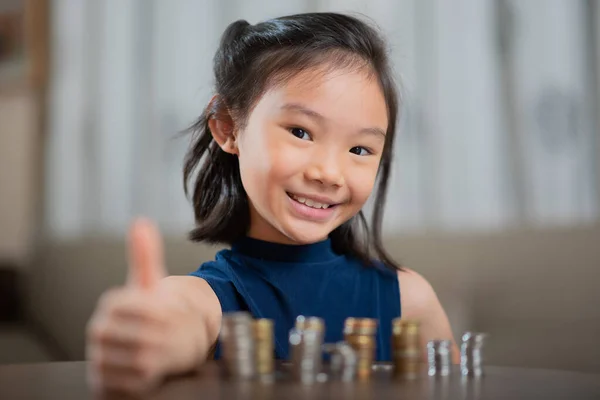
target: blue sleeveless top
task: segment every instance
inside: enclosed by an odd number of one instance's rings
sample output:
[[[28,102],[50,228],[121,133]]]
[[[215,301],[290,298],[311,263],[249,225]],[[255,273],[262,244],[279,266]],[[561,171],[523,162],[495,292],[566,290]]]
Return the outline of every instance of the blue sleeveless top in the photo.
[[[219,251],[215,260],[202,264],[198,270],[190,274],[205,279],[212,288],[219,299],[223,312],[248,311],[256,318],[268,318],[274,320],[274,338],[275,356],[279,359],[288,359],[288,335],[298,315],[322,317],[325,322],[325,343],[331,343],[343,340],[343,328],[345,319],[349,317],[375,318],[379,320],[377,335],[377,361],[387,361],[391,360],[391,320],[401,315],[399,286],[397,273],[379,263],[377,267],[364,266],[358,259],[334,253],[330,240],[307,245],[284,245],[245,237],[233,244],[232,249]],[[217,342],[216,358],[220,358],[220,346]]]

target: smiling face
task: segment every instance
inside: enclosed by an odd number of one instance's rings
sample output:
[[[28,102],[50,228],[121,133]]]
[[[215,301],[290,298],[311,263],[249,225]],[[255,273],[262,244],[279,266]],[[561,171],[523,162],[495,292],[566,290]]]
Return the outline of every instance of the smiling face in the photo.
[[[339,71],[327,72],[314,70],[301,73],[288,81],[267,91],[260,99],[250,114],[242,131],[238,132],[235,145],[239,160],[242,181],[249,198],[250,210],[250,237],[279,243],[304,244],[324,240],[335,229],[360,211],[373,189],[383,149],[388,121],[385,100],[377,81],[365,71]]]

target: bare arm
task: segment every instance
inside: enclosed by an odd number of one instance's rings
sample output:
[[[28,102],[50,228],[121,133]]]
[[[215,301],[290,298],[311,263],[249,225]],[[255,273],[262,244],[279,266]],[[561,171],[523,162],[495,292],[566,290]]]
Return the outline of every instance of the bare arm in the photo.
[[[402,317],[408,319],[414,319],[420,321],[420,326],[423,355],[426,358],[426,343],[431,340],[442,339],[451,340],[452,346],[452,357],[453,363],[459,363],[459,352],[453,336],[450,324],[447,316],[435,292],[427,280],[417,273],[409,269],[405,269],[405,271],[399,271],[398,275],[401,297]]]
[[[145,392],[155,387],[168,375],[187,373],[197,369],[205,360],[218,336],[221,322],[221,306],[216,294],[205,280],[190,276],[167,276],[163,255],[162,241],[158,230],[150,220],[140,219],[133,224],[130,230],[128,247],[130,254],[127,285],[109,290],[101,296],[87,326],[86,356],[88,360],[88,380],[92,388],[99,391],[114,390],[135,393]]]
[[[196,354],[194,358],[197,360],[206,360],[218,338],[221,323],[222,313],[220,302],[212,288],[204,279],[192,276],[171,276],[164,278],[161,282],[161,289],[178,297],[192,320],[197,320],[196,327]],[[200,365],[189,365],[190,370],[198,367]]]

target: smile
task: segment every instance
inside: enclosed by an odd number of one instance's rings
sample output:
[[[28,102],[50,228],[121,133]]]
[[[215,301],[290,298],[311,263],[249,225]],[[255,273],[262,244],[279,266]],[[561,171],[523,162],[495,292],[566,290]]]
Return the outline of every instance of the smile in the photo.
[[[319,209],[327,209],[327,208],[335,206],[335,204],[330,204],[317,201],[309,198],[297,196],[297,195],[291,193],[287,193],[289,197],[298,202],[312,208]]]
[[[301,219],[320,223],[329,221],[337,215],[337,204],[332,200],[322,196],[316,196],[298,195],[287,192],[289,202],[293,215]]]

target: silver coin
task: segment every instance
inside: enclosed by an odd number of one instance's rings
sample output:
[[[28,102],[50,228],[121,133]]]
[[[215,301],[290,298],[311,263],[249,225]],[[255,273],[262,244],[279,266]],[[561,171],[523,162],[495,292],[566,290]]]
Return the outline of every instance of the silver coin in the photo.
[[[318,381],[318,377],[321,372],[322,366],[322,356],[323,334],[322,330],[314,329],[302,329],[292,328],[289,334],[289,340],[291,360],[291,369],[293,378],[297,381],[305,383],[312,383]]]
[[[485,340],[489,336],[484,333],[466,332],[462,337],[461,350],[461,374],[465,376],[479,377],[483,375],[483,363],[482,350]]]
[[[428,369],[428,376],[447,376],[450,374],[451,356],[451,342],[448,340],[432,340],[427,343]]]
[[[250,314],[245,312],[236,312],[223,314],[220,338],[222,348],[224,371],[231,377],[243,379],[253,378],[256,372],[255,359],[255,343],[253,335],[253,320]]]
[[[327,344],[322,347],[324,351],[331,355],[330,369],[332,376],[346,382],[355,380],[357,369],[358,357],[355,350],[347,343],[343,341],[333,344]]]

